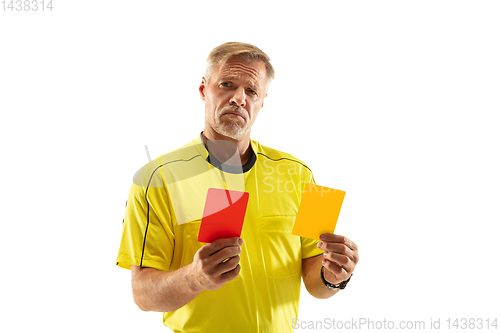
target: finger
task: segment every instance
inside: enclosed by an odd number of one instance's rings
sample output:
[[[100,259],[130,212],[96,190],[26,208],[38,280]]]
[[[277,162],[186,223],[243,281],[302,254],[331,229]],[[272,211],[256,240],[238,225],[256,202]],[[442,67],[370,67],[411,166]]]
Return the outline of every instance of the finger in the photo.
[[[242,239],[238,237],[233,237],[231,238],[224,238],[218,239],[215,241],[202,247],[198,250],[199,254],[202,259],[206,258],[212,255],[222,249],[229,246],[239,246],[243,243],[243,239]]]
[[[320,242],[322,243],[317,247],[325,251],[341,254],[346,255],[353,259],[354,257],[354,251],[346,245],[344,244],[334,243]]]
[[[325,233],[320,235],[320,240],[329,243],[336,243],[343,244],[347,246],[351,249],[355,251],[358,249],[357,245],[352,241],[351,240],[344,236],[331,233]]]
[[[322,264],[325,268],[327,270],[334,274],[337,277],[339,277],[342,273],[344,271],[342,267],[337,264],[325,259],[324,259],[322,263]]]
[[[326,252],[330,252],[337,253],[343,255],[345,255],[356,264],[358,263],[359,259],[359,255],[357,250],[353,250],[344,244],[332,243],[323,243],[319,248],[324,250]]]
[[[334,264],[331,264],[327,263],[323,265],[324,267],[324,276],[327,281],[331,283],[337,284],[348,279],[350,275],[350,274],[345,271]]]
[[[241,271],[241,267],[238,263],[234,268],[220,275],[222,281],[225,282],[232,280],[238,276],[240,271]]]
[[[239,264],[240,260],[240,256],[234,256],[225,262],[218,265],[217,265],[216,269],[215,274],[219,275],[223,275],[234,270],[237,266],[241,266]]]
[[[331,262],[341,267],[346,271],[350,273],[354,270],[355,264],[348,256],[335,253],[331,252],[325,252],[324,256],[324,260],[330,261]]]
[[[231,259],[231,258],[239,255],[242,251],[240,246],[230,246],[222,249],[217,252],[209,257],[210,258],[206,258],[215,264],[215,265],[223,263],[226,259]]]

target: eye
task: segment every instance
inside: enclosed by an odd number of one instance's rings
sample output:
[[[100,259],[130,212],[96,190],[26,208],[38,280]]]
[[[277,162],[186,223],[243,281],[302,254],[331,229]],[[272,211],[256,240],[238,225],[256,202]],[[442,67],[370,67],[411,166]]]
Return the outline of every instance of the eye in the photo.
[[[221,86],[225,87],[229,87],[232,85],[228,82],[223,82],[222,81]]]
[[[255,90],[250,89],[246,90],[251,94],[256,95],[258,94],[254,91]]]

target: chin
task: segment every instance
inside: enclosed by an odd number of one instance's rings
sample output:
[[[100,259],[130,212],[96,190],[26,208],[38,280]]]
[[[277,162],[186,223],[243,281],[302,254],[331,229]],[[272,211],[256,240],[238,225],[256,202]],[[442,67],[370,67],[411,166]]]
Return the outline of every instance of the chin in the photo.
[[[219,134],[233,139],[238,141],[242,140],[248,131],[248,128],[241,128],[238,126],[225,125],[227,126],[218,126],[213,129]]]

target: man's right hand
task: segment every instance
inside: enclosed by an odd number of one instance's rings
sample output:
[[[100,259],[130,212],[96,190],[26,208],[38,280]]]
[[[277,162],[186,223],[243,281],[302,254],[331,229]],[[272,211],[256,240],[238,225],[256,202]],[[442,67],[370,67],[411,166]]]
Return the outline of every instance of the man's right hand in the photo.
[[[243,239],[236,237],[231,238],[223,238],[215,241],[200,248],[194,256],[193,262],[190,265],[190,277],[192,277],[194,283],[193,288],[200,291],[207,290],[216,290],[223,286],[225,283],[234,279],[238,276],[241,268],[239,264],[240,259],[241,247],[243,243]]]

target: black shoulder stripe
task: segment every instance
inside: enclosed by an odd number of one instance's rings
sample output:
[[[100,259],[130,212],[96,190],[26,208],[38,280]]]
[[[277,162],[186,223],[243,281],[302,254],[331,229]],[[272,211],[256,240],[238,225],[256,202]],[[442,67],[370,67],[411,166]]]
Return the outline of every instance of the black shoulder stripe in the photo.
[[[295,162],[300,164],[306,168],[312,173],[312,171],[308,166],[301,162],[293,159],[287,158],[283,158],[275,159],[271,158],[268,156],[264,154],[259,152],[259,153],[257,154],[262,155],[269,159],[273,161],[288,160]]]
[[[201,157],[201,155],[196,155],[191,158],[187,160],[180,159],[167,162],[157,167],[152,173],[149,182],[148,180],[148,185],[145,192],[145,197],[147,204],[147,224],[144,236],[143,244],[143,248],[141,258],[140,266],[142,267],[143,265],[143,259],[145,251],[145,249],[147,234],[149,226],[149,214],[150,208],[149,201],[147,198],[147,194],[149,187],[151,181],[156,171],[161,167],[168,164],[176,162],[186,162],[190,161],[196,157]]]

